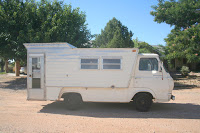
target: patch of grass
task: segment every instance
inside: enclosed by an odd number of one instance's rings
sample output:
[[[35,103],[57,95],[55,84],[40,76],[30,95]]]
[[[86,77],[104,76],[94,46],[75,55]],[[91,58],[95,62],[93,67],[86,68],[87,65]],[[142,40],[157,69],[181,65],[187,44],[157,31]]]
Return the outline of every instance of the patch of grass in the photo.
[[[0,74],[6,74],[6,72],[0,72]]]

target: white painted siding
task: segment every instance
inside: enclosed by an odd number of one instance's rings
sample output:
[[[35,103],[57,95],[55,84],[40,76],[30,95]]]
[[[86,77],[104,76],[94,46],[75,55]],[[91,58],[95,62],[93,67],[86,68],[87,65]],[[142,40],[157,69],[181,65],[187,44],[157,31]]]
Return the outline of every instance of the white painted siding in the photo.
[[[60,87],[46,87],[46,96],[47,94],[46,100],[57,100],[61,89]]]
[[[49,48],[49,50],[46,54],[46,86],[63,86],[80,87],[110,87],[113,85],[116,87],[128,87],[128,83],[132,72],[133,66],[135,62],[136,52],[132,52],[132,49],[114,49],[116,50],[108,49],[75,49],[57,50],[51,51]],[[122,69],[120,70],[103,70],[102,67],[102,57],[106,57],[104,56],[113,57],[121,57],[121,61]],[[80,61],[81,57],[99,57],[100,61],[99,62],[99,68],[101,69],[91,70],[86,70],[80,69]]]
[[[129,48],[101,48],[72,48],[67,46],[67,44],[29,44],[25,44],[28,50],[28,53],[45,53],[45,86],[48,87],[86,87],[109,88],[114,85],[115,87],[122,88],[128,87],[129,83],[133,70],[133,68],[136,62],[135,60],[137,56],[137,52],[132,52],[133,49]],[[99,69],[80,69],[80,59],[85,57],[90,58],[88,57],[94,58],[94,57],[99,59]],[[117,58],[121,59],[121,69],[103,69],[102,59],[106,57]]]

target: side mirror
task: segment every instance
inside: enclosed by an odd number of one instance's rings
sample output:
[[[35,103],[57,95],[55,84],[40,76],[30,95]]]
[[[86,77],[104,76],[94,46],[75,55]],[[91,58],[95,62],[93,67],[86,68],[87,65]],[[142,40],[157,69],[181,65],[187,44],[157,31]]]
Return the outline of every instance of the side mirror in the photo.
[[[159,72],[162,72],[162,67],[160,66]]]
[[[161,60],[159,63],[159,70],[157,71],[162,72],[162,70],[163,62]]]

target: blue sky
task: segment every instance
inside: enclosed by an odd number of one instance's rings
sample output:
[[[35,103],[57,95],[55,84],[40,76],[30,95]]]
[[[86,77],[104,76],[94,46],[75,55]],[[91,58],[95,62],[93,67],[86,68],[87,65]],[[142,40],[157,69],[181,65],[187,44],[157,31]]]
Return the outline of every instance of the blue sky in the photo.
[[[164,23],[160,24],[157,24],[159,23],[153,21],[154,17],[150,15],[150,11],[154,9],[151,8],[152,5],[157,5],[157,0],[64,0],[65,4],[71,4],[73,8],[80,7],[81,11],[85,12],[88,25],[88,29],[90,29],[91,33],[94,34],[100,34],[102,28],[103,30],[106,25],[106,23],[114,17],[121,21],[123,25],[127,26],[129,30],[131,30],[134,34],[132,38],[134,39],[137,37],[140,41],[144,41],[150,44],[151,45],[156,45],[160,44],[165,45],[164,38],[168,37],[167,36],[170,32],[172,28],[171,26]]]

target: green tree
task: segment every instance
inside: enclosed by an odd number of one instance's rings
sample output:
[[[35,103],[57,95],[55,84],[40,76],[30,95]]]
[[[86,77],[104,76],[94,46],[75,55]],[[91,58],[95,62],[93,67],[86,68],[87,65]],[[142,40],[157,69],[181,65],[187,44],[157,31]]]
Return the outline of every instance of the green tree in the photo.
[[[182,28],[184,29],[188,27],[189,27],[197,22],[200,22],[200,14],[196,12],[200,7],[200,1],[198,0],[169,0],[171,1],[158,0],[159,2],[157,6],[153,6],[151,7],[155,10],[150,12],[150,14],[154,16],[154,21],[160,23],[164,22],[171,25],[171,26],[175,26],[176,29]]]
[[[1,66],[1,70],[3,73],[4,64],[5,66],[5,72],[8,72],[8,59],[12,58],[13,54],[12,50],[10,49],[12,49],[12,45],[15,43],[11,41],[11,36],[8,34],[0,33],[0,52]]]
[[[200,1],[198,0],[172,0],[168,1],[160,0],[157,6],[152,6],[152,7],[155,11],[151,11],[151,15],[155,16],[154,21],[160,23],[164,22],[168,24],[175,27],[174,28],[165,40],[167,44],[166,48],[167,58],[169,60],[177,58],[185,58],[187,59],[187,63],[198,62],[200,61],[200,52],[199,54],[200,48],[200,30],[200,25],[199,27],[200,19],[200,12],[197,11],[200,9]]]
[[[161,54],[158,49],[157,49],[145,42],[137,40],[139,39],[137,38],[135,39],[133,39],[134,45],[134,47],[139,49],[139,53],[153,53],[161,55],[159,54]]]
[[[165,40],[167,43],[167,53],[168,51],[167,57],[168,59],[181,58],[186,58],[188,63],[196,62],[200,62],[200,24],[196,25],[194,25],[190,28],[188,28],[182,31],[172,30],[172,31]]]
[[[15,59],[18,63],[22,60],[26,60],[26,50],[22,43],[46,42],[67,42],[72,44],[78,47],[84,47],[83,44],[89,41],[92,36],[87,28],[86,19],[85,13],[80,12],[79,8],[72,9],[71,5],[66,5],[59,1],[55,1],[41,0],[41,2],[36,2],[33,0],[25,0],[27,1],[19,0],[0,0],[0,33],[4,34],[9,35],[12,43],[8,49],[5,49],[8,47],[4,47],[3,51],[9,51],[9,59]],[[19,72],[19,70],[16,71]]]
[[[131,38],[132,38],[133,34],[131,31],[129,31],[127,27],[123,25],[122,24],[120,21],[115,18],[113,18],[113,19],[109,21],[104,29],[105,30],[101,30],[101,34],[97,35],[96,36],[94,43],[94,47],[99,47],[116,48],[123,48],[134,47],[134,44]]]
[[[1,57],[0,59],[0,69],[1,71],[0,72],[4,72],[4,67],[5,63]]]
[[[5,51],[7,55],[6,56],[7,59],[14,59],[16,62],[16,68],[19,68],[19,64],[20,60],[26,60],[26,50],[22,44],[26,42],[30,42],[29,32],[34,28],[30,27],[34,22],[34,19],[38,20],[37,19],[36,17],[33,17],[33,13],[34,15],[36,10],[37,4],[33,1],[28,1],[24,2],[23,0],[5,0],[0,2],[0,30],[1,34],[9,35],[9,40],[11,41],[6,43],[1,47],[3,47],[2,51]],[[16,70],[16,76],[20,75],[19,74],[19,70],[20,69]],[[5,58],[4,54],[0,53],[4,56]]]
[[[33,41],[38,42],[67,42],[72,44],[77,47],[84,47],[84,45],[83,44],[88,42],[91,38],[92,37],[89,30],[88,31],[86,21],[86,17],[85,13],[81,12],[79,8],[72,9],[72,5],[64,5],[63,2],[54,1],[52,3],[45,0],[43,0],[39,3],[39,7],[37,11],[37,14],[39,18],[39,22],[38,22],[40,26],[36,32],[36,35]]]

